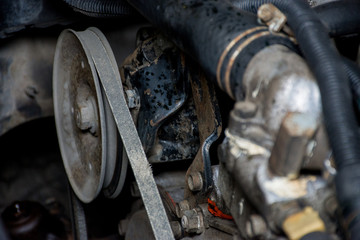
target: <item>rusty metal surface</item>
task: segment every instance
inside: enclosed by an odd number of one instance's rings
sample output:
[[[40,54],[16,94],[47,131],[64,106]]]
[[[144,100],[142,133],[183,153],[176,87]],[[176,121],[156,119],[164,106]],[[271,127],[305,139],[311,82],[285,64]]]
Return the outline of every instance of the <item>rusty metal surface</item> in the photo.
[[[134,53],[127,58],[123,64],[122,70],[122,74],[125,84],[129,87],[137,89],[141,101],[139,112],[137,116],[137,128],[144,148],[150,163],[157,163],[193,159],[195,156],[199,147],[198,129],[195,109],[191,94],[189,91],[189,82],[183,54],[166,38],[153,28],[141,28],[138,33],[137,44],[138,46]]]
[[[52,85],[52,68],[56,43],[56,39],[51,36],[39,36],[37,37],[22,37],[12,41],[4,41],[0,47],[0,135],[2,135],[11,129],[25,122],[42,117],[53,116]]]
[[[213,85],[209,82],[201,72],[194,70],[190,70],[191,78],[191,86],[198,122],[200,142],[200,148],[192,163],[188,169],[186,175],[186,181],[188,182],[188,186],[185,190],[185,199],[188,199],[191,207],[195,207],[197,204],[206,202],[207,198],[206,197],[208,190],[212,188],[213,182],[209,149],[213,142],[217,140],[221,133],[222,129],[222,124],[215,92]],[[189,185],[193,180],[192,175],[198,175],[199,174],[202,181],[200,188],[200,191],[190,191]]]
[[[155,162],[174,161],[190,159],[194,158],[199,148],[199,140],[198,123],[196,115],[195,108],[191,93],[189,93],[188,98],[180,110],[174,115],[169,117],[159,129],[157,138],[155,144],[149,153],[149,161],[153,163]]]
[[[125,81],[131,82],[131,85],[138,90],[141,100],[141,104],[137,122],[137,127],[139,135],[146,153],[154,146],[158,131],[161,126],[167,119],[181,108],[185,102],[186,96],[185,85],[186,77],[184,73],[184,67],[182,61],[183,57],[173,44],[162,35],[154,33],[155,35],[143,41],[139,40],[138,47],[134,53],[125,60],[122,71],[124,72]],[[144,31],[151,31],[147,29],[139,30],[138,36],[145,35]],[[164,148],[161,144],[159,148]]]

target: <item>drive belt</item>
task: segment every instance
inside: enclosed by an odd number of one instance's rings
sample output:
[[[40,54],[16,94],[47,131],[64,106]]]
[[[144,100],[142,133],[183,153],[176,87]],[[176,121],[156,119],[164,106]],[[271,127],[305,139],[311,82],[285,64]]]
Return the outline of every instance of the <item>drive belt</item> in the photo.
[[[112,112],[132,169],[147,213],[149,218],[154,235],[156,239],[174,239],[170,224],[152,173],[152,169],[147,159],[130,112],[125,99],[123,88],[115,58],[105,37],[97,28],[90,28],[78,35],[83,45],[85,51],[89,52],[96,68],[96,70],[108,101]]]

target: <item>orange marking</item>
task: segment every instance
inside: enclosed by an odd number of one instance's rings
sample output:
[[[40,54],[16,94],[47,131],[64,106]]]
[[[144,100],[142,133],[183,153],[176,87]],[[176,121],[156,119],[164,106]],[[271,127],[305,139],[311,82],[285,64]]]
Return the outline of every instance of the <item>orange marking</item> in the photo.
[[[210,200],[208,197],[208,211],[213,215],[220,218],[231,220],[233,220],[233,217],[230,215],[225,214],[217,207],[215,202]]]

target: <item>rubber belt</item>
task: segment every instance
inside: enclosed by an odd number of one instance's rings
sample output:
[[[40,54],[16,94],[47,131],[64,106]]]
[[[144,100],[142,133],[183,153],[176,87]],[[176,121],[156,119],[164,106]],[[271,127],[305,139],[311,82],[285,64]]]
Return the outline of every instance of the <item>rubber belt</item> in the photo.
[[[103,87],[110,106],[119,132],[122,140],[131,166],[147,212],[154,235],[157,240],[168,239],[174,239],[170,224],[152,173],[152,169],[147,159],[130,112],[126,102],[119,72],[113,54],[108,51],[109,47],[107,41],[104,44],[105,38],[99,30],[91,28],[79,34],[81,39],[91,56],[96,68],[101,83]]]

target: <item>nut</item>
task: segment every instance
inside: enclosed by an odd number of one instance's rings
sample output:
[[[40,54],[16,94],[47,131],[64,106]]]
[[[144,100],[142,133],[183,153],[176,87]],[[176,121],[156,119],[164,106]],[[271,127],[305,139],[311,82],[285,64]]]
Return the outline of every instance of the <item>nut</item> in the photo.
[[[200,191],[202,189],[203,185],[203,181],[202,176],[200,172],[193,172],[189,174],[187,181],[188,186],[191,191]]]
[[[193,210],[188,210],[184,211],[184,214],[182,218],[181,219],[181,224],[185,231],[189,233],[195,233],[199,234],[203,232],[205,228],[204,225],[204,221],[203,216],[201,212],[196,211],[196,209],[191,209]]]
[[[187,210],[190,210],[190,206],[188,200],[184,200],[180,202],[176,205],[176,213],[177,217],[181,218],[183,216],[183,212]]]
[[[94,135],[97,131],[97,118],[96,105],[94,97],[90,96],[86,100],[77,102],[77,106],[74,113],[75,117],[75,121],[78,128],[84,131],[89,130]]]

